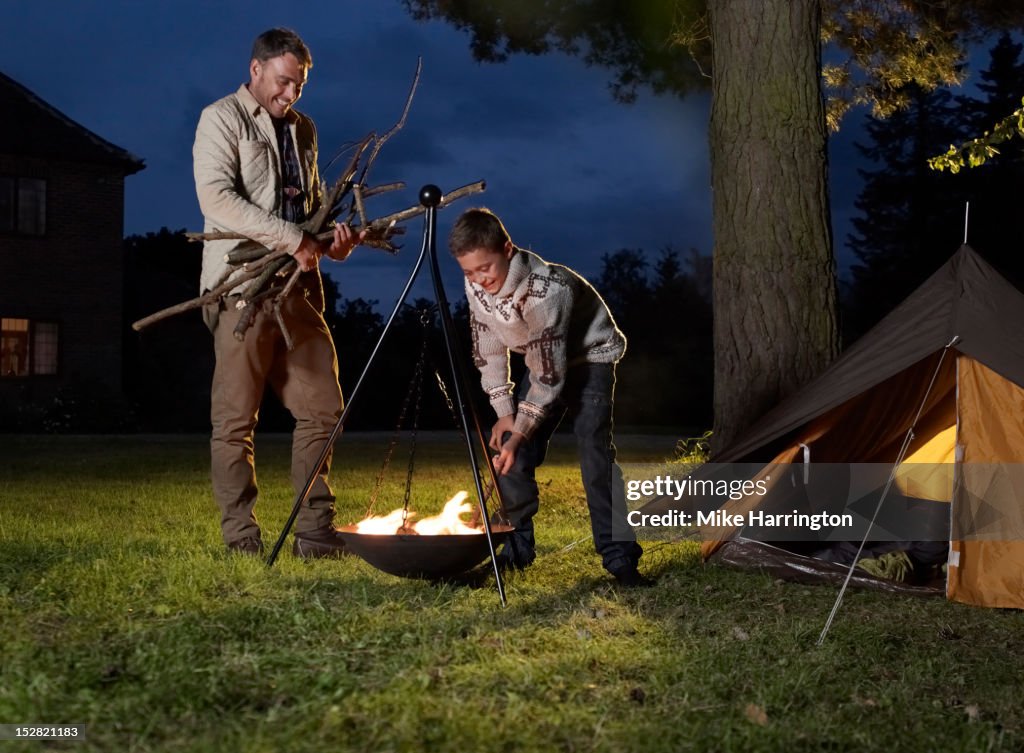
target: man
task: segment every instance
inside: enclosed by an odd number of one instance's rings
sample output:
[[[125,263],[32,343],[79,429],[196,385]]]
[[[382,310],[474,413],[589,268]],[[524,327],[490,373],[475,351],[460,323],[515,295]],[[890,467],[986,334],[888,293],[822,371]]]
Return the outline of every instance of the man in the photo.
[[[225,231],[238,232],[272,250],[283,250],[292,255],[303,273],[281,310],[295,347],[288,351],[269,299],[263,303],[242,342],[232,335],[241,312],[234,306],[246,285],[237,286],[223,302],[205,307],[204,318],[213,335],[216,363],[211,394],[211,475],[215,499],[220,509],[223,540],[230,551],[257,556],[264,551],[260,529],[253,510],[257,498],[253,438],[265,385],[270,384],[297,421],[293,436],[291,477],[297,493],[302,489],[343,407],[335,349],[323,316],[323,294],[318,262],[322,255],[342,262],[362,238],[344,224],[336,226],[331,243],[322,243],[298,225],[318,208],[320,200],[316,131],[312,121],[294,109],[313,61],[302,39],[288,29],[272,29],[260,35],[254,43],[249,70],[251,79],[234,93],[205,108],[198,124],[193,150],[195,183],[206,232]],[[329,455],[296,519],[293,552],[300,557],[339,556],[344,545],[333,525],[334,496],[327,482]],[[247,241],[219,240],[205,242],[200,288],[211,290],[229,269],[224,255]]]

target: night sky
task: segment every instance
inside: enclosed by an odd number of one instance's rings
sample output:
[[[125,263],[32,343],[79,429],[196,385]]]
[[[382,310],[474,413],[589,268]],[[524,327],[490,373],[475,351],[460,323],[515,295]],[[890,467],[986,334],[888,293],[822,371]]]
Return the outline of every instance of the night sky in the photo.
[[[439,232],[442,241],[459,211],[479,203],[501,214],[515,242],[593,278],[599,274],[602,255],[624,247],[644,249],[652,261],[662,247],[711,252],[711,204],[706,131],[710,99],[706,94],[682,100],[643,93],[635,105],[616,104],[607,89],[609,73],[565,56],[515,57],[505,64],[479,64],[472,60],[466,35],[443,23],[415,23],[396,0],[307,3],[301,9],[267,1],[208,3],[189,0],[144,3],[90,0],[77,2],[5,3],[0,69],[77,122],[145,160],[147,169],[126,179],[125,233],[144,233],[162,228],[202,230],[191,174],[191,146],[200,109],[248,80],[247,66],[253,38],[268,27],[287,26],[297,31],[311,48],[314,64],[298,107],[318,124],[321,170],[338,149],[373,130],[384,132],[399,116],[419,55],[424,59],[421,81],[406,127],[385,146],[370,176],[370,184],[404,180],[409,187],[401,194],[370,199],[367,212],[374,217],[414,203],[421,184],[436,183],[446,191],[483,178],[488,191],[441,213]],[[348,298],[379,299],[384,308],[395,300],[418,250],[422,221],[412,221],[399,258],[361,249],[342,265],[324,264]],[[858,184],[852,146],[857,128],[847,128],[832,144],[833,215],[841,269],[846,266],[843,244]],[[460,279],[455,262],[441,258],[451,298]],[[328,181],[336,178],[340,164],[324,172]]]

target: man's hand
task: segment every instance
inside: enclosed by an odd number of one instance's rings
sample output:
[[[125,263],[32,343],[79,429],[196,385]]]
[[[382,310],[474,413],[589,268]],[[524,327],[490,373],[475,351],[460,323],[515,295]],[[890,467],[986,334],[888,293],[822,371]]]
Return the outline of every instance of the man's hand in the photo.
[[[343,261],[350,255],[352,251],[365,237],[367,232],[365,229],[357,233],[350,228],[346,223],[341,223],[334,226],[334,236],[331,244],[324,252],[328,257],[335,261]]]
[[[298,265],[302,272],[309,272],[317,267],[322,251],[321,243],[310,233],[303,231],[303,237],[298,249],[294,252],[293,257]]]
[[[357,234],[345,223],[335,225],[333,237],[330,242],[326,241],[321,242],[313,235],[304,231],[302,241],[293,256],[302,271],[307,272],[316,268],[322,255],[326,255],[333,260],[342,261],[349,256],[354,248],[362,241],[366,234],[365,229]]]

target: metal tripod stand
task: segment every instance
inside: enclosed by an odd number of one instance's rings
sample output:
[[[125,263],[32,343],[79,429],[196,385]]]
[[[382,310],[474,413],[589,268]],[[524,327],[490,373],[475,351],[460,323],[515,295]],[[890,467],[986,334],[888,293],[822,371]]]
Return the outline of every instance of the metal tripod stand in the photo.
[[[267,560],[268,568],[273,565],[318,475],[340,434],[351,409],[354,404],[380,350],[425,261],[429,259],[430,270],[447,356],[458,414],[477,493],[482,521],[502,606],[507,605],[502,577],[495,555],[495,547],[479,463],[480,456],[484,458],[490,475],[491,488],[500,496],[495,472],[490,462],[486,439],[475,406],[467,398],[467,381],[456,332],[439,270],[436,247],[436,213],[443,196],[439,187],[429,184],[420,189],[419,200],[426,210],[422,249],[414,267],[376,344],[341,414],[325,442],[320,455],[302,489],[297,496],[288,519]]]

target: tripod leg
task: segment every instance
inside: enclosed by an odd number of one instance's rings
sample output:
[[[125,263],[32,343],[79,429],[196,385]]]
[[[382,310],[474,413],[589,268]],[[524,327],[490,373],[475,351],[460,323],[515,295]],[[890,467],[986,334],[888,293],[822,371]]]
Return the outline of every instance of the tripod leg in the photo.
[[[344,408],[342,413],[325,442],[319,458],[305,484],[295,499],[291,512],[267,560],[267,566],[272,567],[276,560],[302,506],[309,494],[322,467],[342,430],[349,413],[357,398],[368,374],[412,287],[419,273],[427,254],[427,238],[424,243],[417,261],[399,298]]]

